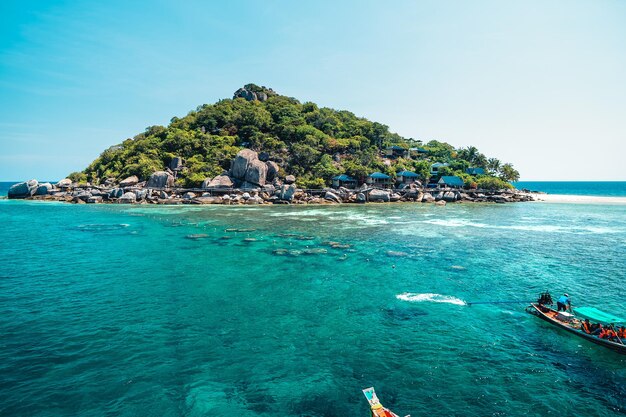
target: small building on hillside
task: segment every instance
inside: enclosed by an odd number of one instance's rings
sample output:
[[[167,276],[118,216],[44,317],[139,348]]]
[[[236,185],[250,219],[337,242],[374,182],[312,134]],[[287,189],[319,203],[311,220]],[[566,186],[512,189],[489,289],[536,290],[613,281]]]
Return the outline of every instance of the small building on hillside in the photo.
[[[430,172],[431,176],[438,176],[439,174],[439,169],[443,167],[448,167],[449,165],[450,164],[446,163],[437,162],[433,164],[432,163]]]
[[[332,187],[335,188],[344,187],[350,189],[355,188],[357,184],[357,180],[345,174],[341,174],[336,176],[332,178]]]
[[[418,180],[419,176],[419,175],[413,172],[409,171],[402,171],[396,174],[396,181],[397,183],[406,184],[414,183]]]
[[[439,179],[438,183],[439,187],[461,188],[464,186],[464,182],[460,177],[456,176],[443,176]]]
[[[413,148],[409,148],[409,157],[418,157],[425,156],[430,152],[427,150],[419,147],[415,147]]]
[[[407,149],[400,146],[394,145],[392,146],[388,146],[385,151],[385,156],[389,158],[407,157]]]
[[[379,172],[375,172],[367,176],[366,182],[368,185],[377,186],[385,188],[389,188],[392,184],[392,180],[390,176]]]
[[[471,167],[466,169],[466,173],[470,175],[483,175],[485,174],[485,170],[483,168],[477,167]]]

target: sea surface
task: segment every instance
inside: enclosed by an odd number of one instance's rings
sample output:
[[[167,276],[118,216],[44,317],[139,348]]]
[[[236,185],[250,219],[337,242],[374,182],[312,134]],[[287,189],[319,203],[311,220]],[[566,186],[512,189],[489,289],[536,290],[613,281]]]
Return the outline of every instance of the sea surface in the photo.
[[[374,385],[383,404],[402,416],[614,416],[626,414],[626,358],[555,328],[524,311],[526,301],[534,300],[540,291],[569,292],[575,306],[593,306],[626,317],[626,206],[536,203],[428,205],[416,204],[266,207],[76,205],[72,204],[0,200],[0,205],[0,416],[368,416],[368,406],[360,390]],[[521,301],[502,304],[466,304],[479,301]]]
[[[603,182],[585,181],[521,181],[513,183],[517,189],[528,189],[534,191],[538,191],[545,192],[549,194],[576,195],[598,196],[619,197],[626,197],[626,181],[607,181]]]

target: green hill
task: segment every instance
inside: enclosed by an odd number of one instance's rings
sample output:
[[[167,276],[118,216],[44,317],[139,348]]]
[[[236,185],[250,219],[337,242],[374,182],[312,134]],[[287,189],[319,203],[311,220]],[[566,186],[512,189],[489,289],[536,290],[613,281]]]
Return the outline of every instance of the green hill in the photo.
[[[186,187],[197,187],[205,178],[217,176],[228,169],[231,161],[240,149],[247,148],[268,154],[268,158],[279,163],[281,176],[292,174],[297,177],[299,186],[306,188],[320,188],[329,184],[332,176],[345,173],[361,181],[370,173],[378,171],[391,175],[404,170],[415,171],[425,180],[430,176],[430,165],[436,161],[450,164],[440,169],[440,175],[460,175],[468,185],[473,182],[493,183],[497,186],[504,186],[495,176],[505,181],[517,180],[519,175],[510,164],[502,164],[496,159],[488,159],[475,148],[455,149],[452,145],[437,141],[424,143],[390,132],[388,126],[359,117],[348,111],[325,108],[310,102],[301,103],[297,99],[280,95],[268,88],[249,84],[235,92],[234,98],[200,106],[183,117],[174,117],[168,126],[150,126],[144,132],[107,149],[83,171],[69,175],[75,182],[88,181],[96,185],[110,178],[121,179],[135,174],[143,181],[155,171],[163,170],[174,157],[183,157],[185,169],[178,175],[177,184]],[[408,151],[391,158],[385,158],[386,149],[394,144],[405,149],[414,148],[410,155]],[[484,167],[486,175],[476,177],[465,173],[468,167]]]

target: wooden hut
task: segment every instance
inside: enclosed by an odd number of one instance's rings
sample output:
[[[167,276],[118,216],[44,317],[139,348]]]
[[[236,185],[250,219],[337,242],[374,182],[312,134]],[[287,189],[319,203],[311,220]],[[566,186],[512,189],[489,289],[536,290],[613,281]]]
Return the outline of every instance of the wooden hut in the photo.
[[[402,171],[396,174],[396,182],[400,184],[407,184],[414,183],[418,180],[419,176],[419,175],[413,172],[409,171]]]
[[[438,185],[441,187],[457,188],[461,188],[464,186],[464,182],[460,177],[456,176],[443,176],[438,180]]]
[[[400,146],[394,145],[393,146],[389,146],[386,148],[385,155],[386,157],[391,158],[405,157],[407,154],[407,149]]]
[[[332,187],[335,188],[344,187],[349,189],[356,188],[357,183],[356,179],[353,178],[345,174],[341,174],[336,176],[332,178]]]
[[[434,177],[439,176],[439,169],[443,167],[448,167],[449,165],[450,164],[446,163],[437,162],[431,165],[430,175]]]
[[[388,175],[379,172],[375,172],[367,176],[366,182],[368,185],[381,187],[383,188],[387,188],[391,187],[392,183],[392,178]]]

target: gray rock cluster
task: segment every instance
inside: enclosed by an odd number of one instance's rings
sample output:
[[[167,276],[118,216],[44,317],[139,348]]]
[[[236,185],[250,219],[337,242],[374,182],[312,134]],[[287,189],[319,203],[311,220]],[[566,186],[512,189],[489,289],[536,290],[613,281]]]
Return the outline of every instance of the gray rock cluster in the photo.
[[[173,172],[182,169],[182,159],[174,158],[167,170],[154,172],[146,182],[141,182],[137,176],[131,176],[118,182],[114,179],[107,179],[103,185],[77,184],[66,178],[55,184],[40,183],[35,179],[15,184],[7,191],[10,199],[22,198],[63,201],[79,204],[115,203],[128,204],[225,204],[229,205],[244,204],[317,204],[419,202],[442,205],[458,202],[489,202],[502,203],[534,200],[532,194],[508,190],[495,192],[474,190],[466,191],[452,189],[434,190],[421,188],[414,184],[395,190],[373,188],[363,184],[357,191],[345,188],[316,190],[302,190],[297,187],[295,175],[286,175],[282,181],[279,177],[280,167],[267,153],[258,154],[250,149],[242,149],[231,162],[230,170],[212,178],[205,178],[200,189],[175,189]]]
[[[268,94],[263,91],[258,92],[253,91],[250,85],[247,85],[241,88],[234,92],[233,99],[239,98],[243,98],[249,101],[255,101],[255,100],[263,102],[268,99]],[[271,95],[274,91],[265,87],[261,87],[263,90],[268,91]]]

